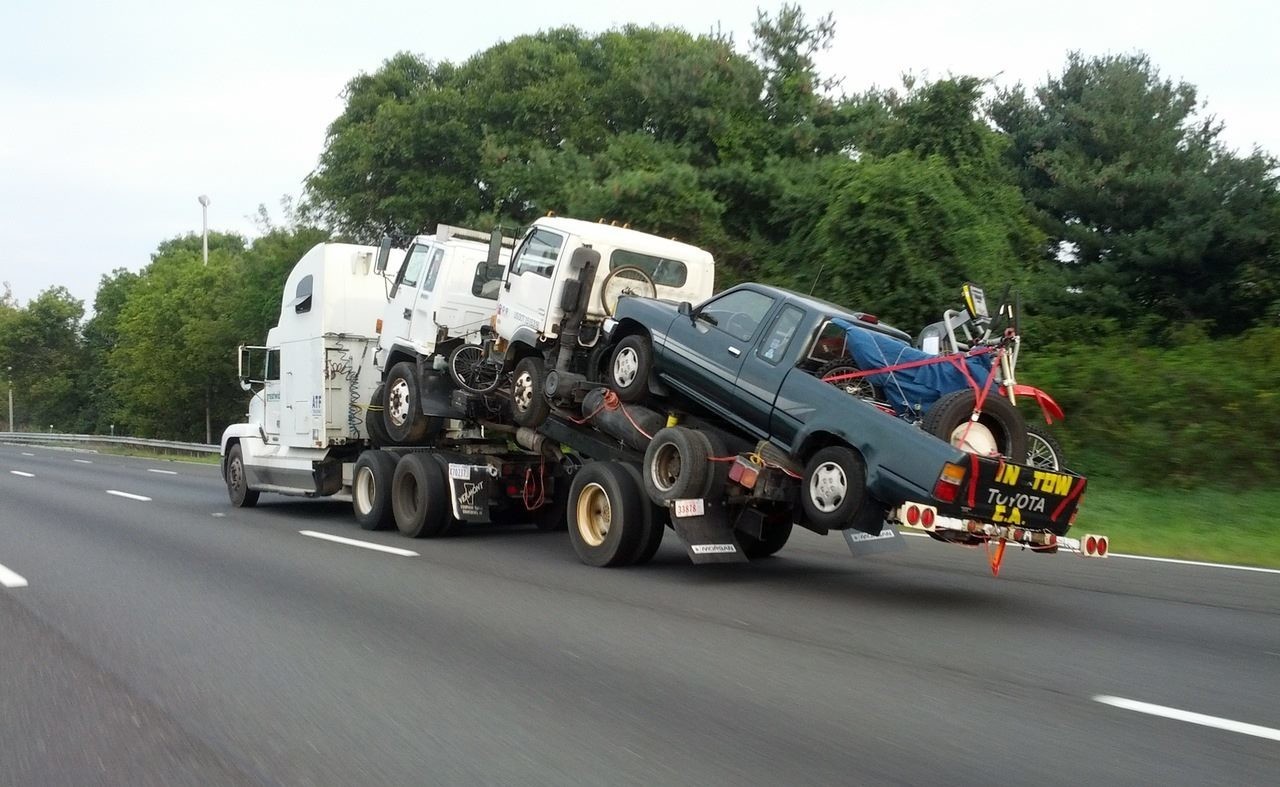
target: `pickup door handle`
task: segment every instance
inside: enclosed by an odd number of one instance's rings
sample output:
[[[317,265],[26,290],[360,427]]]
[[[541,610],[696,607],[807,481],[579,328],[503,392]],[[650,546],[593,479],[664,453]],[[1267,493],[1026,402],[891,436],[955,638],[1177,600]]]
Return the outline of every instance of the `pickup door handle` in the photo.
[[[411,309],[405,308],[403,312],[403,317],[406,319],[411,319],[412,315]]]
[[[741,354],[741,350],[736,347],[730,346],[727,348],[729,354],[735,357],[739,357]]]

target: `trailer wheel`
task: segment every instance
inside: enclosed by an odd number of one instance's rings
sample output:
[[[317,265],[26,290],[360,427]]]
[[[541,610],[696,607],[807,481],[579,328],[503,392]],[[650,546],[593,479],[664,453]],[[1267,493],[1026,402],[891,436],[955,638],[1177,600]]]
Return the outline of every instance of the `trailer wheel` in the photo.
[[[236,507],[248,508],[256,506],[260,495],[258,491],[249,488],[243,462],[241,446],[236,442],[228,451],[225,473],[225,478],[231,503]]]
[[[375,389],[371,398],[370,405],[366,408],[365,425],[367,434],[373,446],[378,447],[389,445],[393,442],[387,432],[384,418],[385,384],[380,382]]]
[[[517,363],[512,375],[511,397],[512,403],[512,417],[518,425],[533,428],[545,421],[550,412],[550,406],[544,394],[544,386],[546,375],[545,364],[541,358],[534,356],[527,356]]]
[[[402,361],[392,367],[386,378],[383,402],[383,418],[386,431],[393,442],[402,445],[411,445],[419,442],[428,435],[431,425],[431,419],[422,413],[416,365],[409,361]]]
[[[354,515],[361,528],[367,530],[384,530],[391,525],[393,518],[391,499],[393,479],[397,463],[394,455],[382,450],[369,450],[361,453],[354,466],[352,486],[352,498]]]
[[[546,532],[562,531],[567,528],[568,491],[564,486],[568,478],[556,478],[557,489],[546,503],[532,512],[533,521],[538,530]]]
[[[965,451],[987,456],[998,454],[1018,462],[1027,456],[1027,427],[1021,415],[1009,401],[996,393],[988,395],[977,421],[970,421],[975,407],[976,395],[972,390],[962,390],[947,394],[934,403],[926,413],[922,426],[925,431]]]
[[[411,453],[401,457],[396,466],[393,477],[391,497],[394,519],[399,532],[411,538],[435,537],[446,534],[453,525],[444,468],[427,453]]]
[[[705,436],[688,428],[676,426],[663,428],[651,440],[646,450],[643,465],[643,482],[645,491],[654,503],[665,506],[671,500],[702,497],[706,494],[710,472],[709,463],[711,444]]]
[[[614,462],[589,463],[575,474],[569,493],[569,534],[574,550],[582,562],[595,567],[609,567],[625,565],[634,561],[644,533],[648,502],[643,499],[633,471],[625,465]]]
[[[735,534],[744,553],[749,559],[759,559],[771,556],[778,552],[788,541],[793,529],[793,524],[789,519],[783,518],[778,521],[766,523],[761,539],[739,531]]]
[[[845,446],[829,446],[816,452],[808,462],[801,483],[801,501],[804,514],[811,523],[826,529],[844,529],[867,501],[865,463],[858,453]]]
[[[1058,471],[1065,469],[1064,453],[1060,444],[1043,425],[1036,423],[1028,423],[1027,427],[1028,439],[1028,447],[1026,464],[1039,469]]]
[[[626,403],[636,403],[644,400],[648,394],[648,380],[653,367],[653,349],[649,337],[641,334],[633,334],[622,338],[613,349],[607,370],[607,381],[611,388],[617,393],[620,400]]]

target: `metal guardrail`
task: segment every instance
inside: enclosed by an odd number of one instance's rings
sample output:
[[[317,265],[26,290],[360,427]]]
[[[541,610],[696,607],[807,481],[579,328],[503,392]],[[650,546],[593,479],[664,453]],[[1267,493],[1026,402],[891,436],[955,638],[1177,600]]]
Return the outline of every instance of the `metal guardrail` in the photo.
[[[218,454],[221,446],[204,444],[120,436],[87,435],[29,432],[0,432],[0,440],[47,444],[51,443],[112,444],[166,451],[176,451],[200,454]]]

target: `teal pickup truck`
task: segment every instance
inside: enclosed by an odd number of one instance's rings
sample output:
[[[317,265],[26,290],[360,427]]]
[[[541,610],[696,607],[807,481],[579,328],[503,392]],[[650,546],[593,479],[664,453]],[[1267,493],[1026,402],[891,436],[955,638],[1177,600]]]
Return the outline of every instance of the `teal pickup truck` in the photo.
[[[820,531],[853,528],[877,533],[888,510],[910,500],[934,505],[942,515],[1064,535],[1073,521],[1087,480],[1079,475],[1035,469],[996,454],[967,453],[930,434],[951,434],[951,428],[925,430],[814,376],[816,371],[843,353],[850,326],[901,338],[906,335],[876,321],[873,317],[780,288],[751,283],[733,287],[699,305],[633,297],[622,298],[604,328],[609,348],[600,374],[623,402],[662,401],[668,409],[685,410],[741,439],[760,444],[793,467],[799,478],[799,496],[807,526]],[[957,431],[1026,429],[1000,415],[1009,409],[993,389],[982,408],[951,405],[947,409]],[[984,398],[975,390],[971,405]]]

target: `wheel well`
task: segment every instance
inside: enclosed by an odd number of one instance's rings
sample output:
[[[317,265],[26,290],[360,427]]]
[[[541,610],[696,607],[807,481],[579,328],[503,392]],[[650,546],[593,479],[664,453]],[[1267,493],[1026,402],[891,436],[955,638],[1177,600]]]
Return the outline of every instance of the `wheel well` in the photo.
[[[621,320],[610,335],[611,342],[615,343],[623,338],[627,336],[639,334],[649,335],[649,331],[644,325],[630,318]]]
[[[220,471],[225,482],[227,475],[227,459],[232,447],[240,444],[240,437],[233,437],[228,439],[224,450],[220,458]]]
[[[523,342],[514,342],[510,346],[506,354],[504,365],[505,369],[510,370],[521,360],[526,357],[532,356],[543,357],[543,353],[538,349]]]
[[[802,463],[807,463],[810,458],[821,449],[831,446],[840,446],[848,448],[858,454],[860,458],[864,458],[861,451],[846,440],[832,433],[824,431],[816,431],[807,436],[796,455]]]
[[[399,348],[391,350],[384,364],[381,378],[384,382],[387,375],[396,364],[405,361],[411,362],[416,364],[416,355]]]

